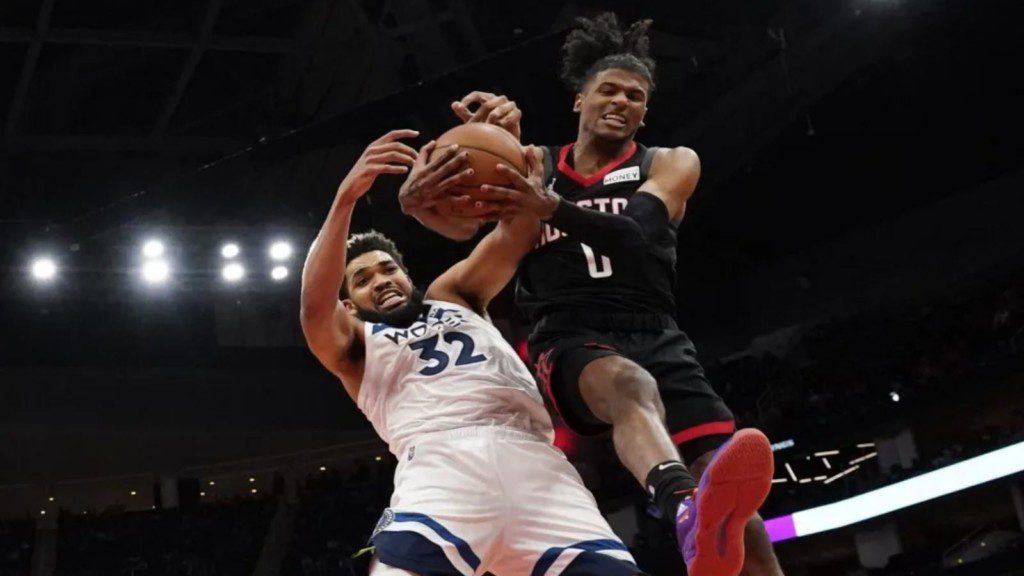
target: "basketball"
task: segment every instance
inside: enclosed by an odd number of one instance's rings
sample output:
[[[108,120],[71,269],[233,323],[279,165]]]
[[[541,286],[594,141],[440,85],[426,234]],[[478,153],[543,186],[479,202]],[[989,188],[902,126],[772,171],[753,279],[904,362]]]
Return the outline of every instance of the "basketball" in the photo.
[[[461,151],[469,152],[468,162],[474,173],[469,179],[456,187],[457,191],[473,196],[482,184],[501,186],[510,186],[510,180],[495,169],[499,163],[517,170],[522,174],[526,175],[526,168],[523,149],[515,137],[503,128],[490,124],[474,122],[455,127],[441,135],[428,161],[453,143],[459,145]]]

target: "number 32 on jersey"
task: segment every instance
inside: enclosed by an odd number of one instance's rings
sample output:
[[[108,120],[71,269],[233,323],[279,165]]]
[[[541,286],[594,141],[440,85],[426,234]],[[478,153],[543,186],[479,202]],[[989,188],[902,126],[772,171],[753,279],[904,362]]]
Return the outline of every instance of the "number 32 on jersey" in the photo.
[[[441,348],[451,350],[454,345],[459,345],[459,350],[454,365],[459,366],[481,362],[487,360],[486,356],[474,353],[475,343],[472,337],[462,332],[448,332],[444,334],[443,339],[449,346],[438,347],[441,337],[437,335],[409,344],[410,349],[419,351],[419,358],[430,363],[418,372],[426,376],[432,376],[440,373],[447,369],[451,361],[451,355]]]

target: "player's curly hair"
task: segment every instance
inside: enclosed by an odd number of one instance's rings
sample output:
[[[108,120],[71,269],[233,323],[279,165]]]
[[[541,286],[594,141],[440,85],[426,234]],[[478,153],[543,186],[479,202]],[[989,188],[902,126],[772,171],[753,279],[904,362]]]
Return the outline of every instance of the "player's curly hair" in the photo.
[[[653,91],[654,84],[655,61],[650,57],[648,31],[652,23],[650,19],[639,20],[630,25],[625,31],[621,31],[616,14],[606,11],[592,19],[577,18],[575,27],[569,34],[562,47],[561,79],[573,90],[579,92],[588,81],[601,71],[612,68],[626,69],[638,73],[644,77]]]
[[[347,241],[346,256],[347,262],[350,262],[359,256],[366,253],[379,250],[385,252],[390,255],[403,271],[408,272],[403,260],[403,256],[393,241],[383,234],[375,230],[351,235]],[[343,299],[349,297],[347,278],[342,284],[340,294]]]

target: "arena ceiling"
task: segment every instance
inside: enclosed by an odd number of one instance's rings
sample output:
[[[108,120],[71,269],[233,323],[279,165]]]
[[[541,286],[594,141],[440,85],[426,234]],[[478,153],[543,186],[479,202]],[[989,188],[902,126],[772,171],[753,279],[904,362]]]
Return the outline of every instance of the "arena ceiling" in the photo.
[[[5,201],[3,224],[11,239],[50,231],[77,242],[126,223],[273,225],[315,226],[346,162],[365,139],[395,125],[411,125],[433,134],[452,124],[446,103],[471,87],[510,93],[526,112],[526,137],[534,141],[567,142],[574,134],[568,94],[555,80],[558,46],[573,16],[615,6],[625,21],[645,15],[655,19],[653,46],[659,65],[659,85],[643,140],[655,144],[687,144],[698,150],[706,165],[701,200],[720,206],[698,218],[705,239],[742,260],[775,256],[863,222],[865,208],[821,214],[822,202],[870,204],[871,218],[901,210],[1014,168],[1007,138],[1021,114],[1013,109],[998,58],[1020,48],[1019,36],[1007,27],[1010,2],[973,3],[962,0],[859,0],[685,3],[518,2],[514,4],[452,0],[96,0],[11,0],[0,6],[0,181]],[[793,234],[767,234],[751,219],[794,224]],[[824,216],[807,225],[785,219],[795,205]],[[936,183],[928,163],[954,169]],[[729,229],[736,220],[751,232]]]

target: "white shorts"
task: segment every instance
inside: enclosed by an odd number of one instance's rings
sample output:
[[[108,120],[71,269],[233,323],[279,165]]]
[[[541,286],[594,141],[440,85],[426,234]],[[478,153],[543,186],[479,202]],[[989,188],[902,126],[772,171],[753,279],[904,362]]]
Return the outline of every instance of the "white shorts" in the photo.
[[[500,427],[471,427],[422,436],[401,451],[390,508],[386,510],[372,536],[376,557],[371,575],[378,576],[403,572],[388,572],[390,566],[425,576],[481,575],[490,572],[498,576],[632,576],[641,573],[629,552],[599,513],[593,497],[563,453],[539,437],[523,431]]]

